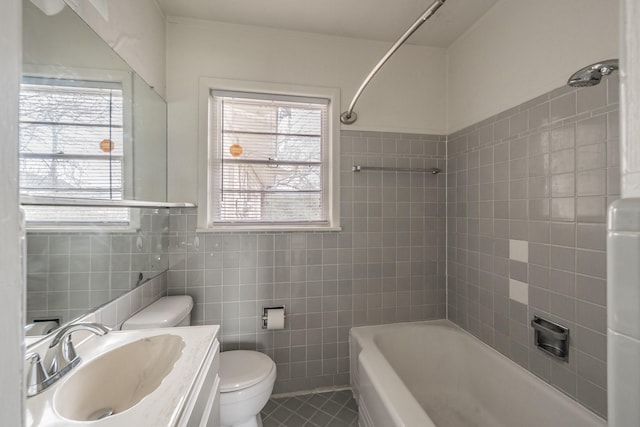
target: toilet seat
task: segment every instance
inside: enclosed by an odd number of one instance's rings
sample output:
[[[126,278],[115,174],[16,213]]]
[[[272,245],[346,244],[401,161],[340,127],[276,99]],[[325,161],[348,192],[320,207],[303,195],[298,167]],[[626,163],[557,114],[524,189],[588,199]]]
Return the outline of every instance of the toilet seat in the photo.
[[[226,393],[239,391],[259,383],[269,377],[271,373],[275,370],[275,363],[265,354],[254,351],[238,350],[226,351],[220,354],[220,393]]]

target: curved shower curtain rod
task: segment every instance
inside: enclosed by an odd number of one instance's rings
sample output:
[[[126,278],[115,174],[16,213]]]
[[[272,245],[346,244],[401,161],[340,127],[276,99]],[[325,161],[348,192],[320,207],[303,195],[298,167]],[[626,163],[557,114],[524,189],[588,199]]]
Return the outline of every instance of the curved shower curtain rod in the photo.
[[[374,76],[386,62],[406,40],[444,4],[446,0],[435,0],[428,8],[395,43],[380,60],[368,75],[360,86],[353,98],[347,110],[340,115],[340,121],[344,124],[351,125],[357,120],[357,115],[353,110],[357,101],[366,87]]]

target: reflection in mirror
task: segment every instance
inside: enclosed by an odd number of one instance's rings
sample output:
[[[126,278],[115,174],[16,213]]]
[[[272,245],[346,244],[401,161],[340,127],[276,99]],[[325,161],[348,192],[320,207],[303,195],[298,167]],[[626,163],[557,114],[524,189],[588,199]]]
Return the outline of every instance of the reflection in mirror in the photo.
[[[141,200],[166,202],[166,102],[141,78],[67,5],[45,12],[28,0],[23,0],[23,79],[20,97],[20,180],[22,195],[101,200]],[[57,324],[64,324],[116,298],[167,269],[168,209],[144,209],[136,207],[110,207],[104,202],[95,206],[23,205],[27,222],[27,322],[32,325],[28,335],[42,335]]]
[[[27,232],[27,320],[30,335],[40,335],[118,297],[167,269],[168,265],[168,243],[169,209],[130,209],[133,228],[108,231],[103,228],[99,230],[42,232],[32,231]]]
[[[20,167],[21,193],[33,196],[49,196],[97,199],[166,201],[166,104],[159,95],[140,78],[89,26],[67,6],[51,17],[45,14],[29,0],[24,0],[23,17],[23,79],[20,102]]]
[[[129,197],[125,191],[125,198],[130,199],[152,201],[167,201],[167,135],[166,116],[167,112],[166,103],[139,75],[133,74],[133,91],[134,95],[133,108],[133,157],[135,165],[133,169],[133,196]]]

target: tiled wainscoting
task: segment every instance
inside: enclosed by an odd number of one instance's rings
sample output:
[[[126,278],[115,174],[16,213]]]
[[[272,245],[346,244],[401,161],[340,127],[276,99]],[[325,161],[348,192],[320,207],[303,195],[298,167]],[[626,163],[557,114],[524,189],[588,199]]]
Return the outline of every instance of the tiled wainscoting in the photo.
[[[132,209],[136,224],[131,231],[110,232],[108,227],[89,229],[85,231],[67,231],[45,232],[29,230],[27,236],[27,321],[45,318],[59,318],[65,323],[92,309],[116,298],[134,288],[140,283],[167,270],[169,209],[146,209]]]
[[[448,137],[448,297],[449,318],[515,361],[601,415],[606,417],[606,282],[605,223],[607,206],[619,196],[618,111],[618,80],[613,77],[598,86],[580,89],[564,88],[551,92]],[[528,325],[534,315],[540,315],[570,328],[570,363],[553,360],[533,346],[533,329]]]
[[[124,321],[140,310],[151,304],[167,294],[167,273],[163,272],[152,278],[141,285],[106,304],[80,319],[81,322],[99,322],[110,328],[119,329]]]
[[[196,233],[196,209],[172,210],[170,221],[170,266],[168,278],[169,294],[192,294],[196,304],[192,319],[195,324],[222,324],[221,339],[223,349],[257,349],[270,355],[277,362],[278,376],[275,393],[349,384],[348,333],[351,326],[440,318],[446,316],[445,249],[445,174],[368,171],[356,173],[351,172],[352,165],[428,168],[433,167],[445,168],[445,136],[436,136],[344,131],[341,138],[341,232],[279,233]],[[261,330],[262,307],[273,304],[286,305],[286,329],[278,331]]]

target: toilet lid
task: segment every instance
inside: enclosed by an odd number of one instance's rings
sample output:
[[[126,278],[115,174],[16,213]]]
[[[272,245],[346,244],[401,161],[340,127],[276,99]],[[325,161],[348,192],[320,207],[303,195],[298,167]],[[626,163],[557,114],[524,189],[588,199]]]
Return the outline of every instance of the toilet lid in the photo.
[[[265,379],[269,374],[276,364],[266,355],[257,351],[235,350],[233,351],[225,351],[220,354],[220,369],[219,373],[220,379],[220,392],[226,392],[237,391],[254,385]]]

